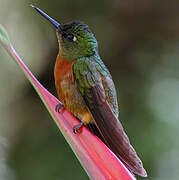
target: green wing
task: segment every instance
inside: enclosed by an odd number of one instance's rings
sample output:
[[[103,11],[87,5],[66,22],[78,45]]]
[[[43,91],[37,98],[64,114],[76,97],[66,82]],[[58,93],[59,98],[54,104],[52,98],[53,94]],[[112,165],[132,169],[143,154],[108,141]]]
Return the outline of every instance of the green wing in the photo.
[[[78,88],[92,114],[95,121],[95,124],[107,146],[123,161],[124,161],[127,166],[135,173],[142,176],[146,176],[146,173],[141,161],[137,155],[134,149],[131,145],[127,136],[123,129],[123,128],[119,120],[117,119],[118,115],[118,109],[115,90],[111,77],[108,71],[105,67],[103,63],[94,59],[85,58],[75,61],[73,68],[74,75]]]
[[[94,104],[93,97],[90,90],[91,88],[99,86],[101,87],[98,91],[103,91],[98,94],[99,97],[101,93],[103,94],[105,99],[109,104],[112,110],[116,117],[118,117],[119,113],[119,109],[117,99],[115,87],[113,81],[109,72],[101,60],[96,61],[96,60],[88,58],[83,58],[83,59],[76,61],[73,67],[74,67],[74,75],[78,85],[78,87],[82,95],[85,96],[86,101],[88,105],[92,108],[93,108]],[[102,100],[103,99],[99,100],[102,101]]]

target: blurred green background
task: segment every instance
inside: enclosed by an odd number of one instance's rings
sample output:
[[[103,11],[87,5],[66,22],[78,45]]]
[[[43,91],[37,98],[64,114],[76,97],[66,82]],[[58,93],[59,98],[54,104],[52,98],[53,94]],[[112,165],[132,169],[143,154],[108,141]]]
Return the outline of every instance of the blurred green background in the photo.
[[[112,74],[120,101],[121,109],[121,121],[133,145],[141,158],[148,173],[148,180],[175,180],[179,179],[179,173],[178,169],[179,163],[179,86],[179,0],[145,0],[124,0],[97,0],[56,0],[52,1],[46,0],[0,0],[0,23],[4,25],[8,32],[11,40],[17,51],[31,70],[45,87],[52,93],[56,95],[54,84],[53,68],[58,50],[58,46],[54,27],[50,24],[38,14],[29,6],[31,3],[39,7],[58,21],[63,23],[75,20],[80,20],[88,24],[91,29],[94,33],[99,43],[99,53]],[[89,179],[82,168],[37,95],[25,78],[23,74],[0,45],[0,180],[82,180]]]

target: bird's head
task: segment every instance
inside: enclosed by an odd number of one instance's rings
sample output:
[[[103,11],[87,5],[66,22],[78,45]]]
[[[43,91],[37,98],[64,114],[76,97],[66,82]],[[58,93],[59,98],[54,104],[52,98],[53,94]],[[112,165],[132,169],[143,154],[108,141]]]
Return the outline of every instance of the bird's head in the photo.
[[[43,16],[47,19],[55,26],[57,30],[57,34],[59,45],[59,52],[61,57],[71,61],[79,58],[93,56],[97,51],[97,47],[98,45],[96,40],[93,34],[90,30],[87,25],[82,22],[73,22],[65,24],[61,24],[57,22],[41,10],[38,8],[34,6],[31,6],[35,9]]]

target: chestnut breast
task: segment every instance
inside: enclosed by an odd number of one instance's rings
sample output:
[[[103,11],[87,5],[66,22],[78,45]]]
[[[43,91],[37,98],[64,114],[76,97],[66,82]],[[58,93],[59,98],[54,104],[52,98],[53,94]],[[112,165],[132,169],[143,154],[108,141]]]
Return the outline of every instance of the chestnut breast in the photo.
[[[75,61],[69,62],[68,60],[64,59],[62,59],[58,54],[56,61],[55,67],[54,70],[55,84],[58,96],[60,100],[64,104],[65,108],[73,114],[78,118],[84,123],[86,124],[90,122],[93,122],[93,118],[82,96],[79,91],[76,83],[74,79],[73,70],[73,65]]]

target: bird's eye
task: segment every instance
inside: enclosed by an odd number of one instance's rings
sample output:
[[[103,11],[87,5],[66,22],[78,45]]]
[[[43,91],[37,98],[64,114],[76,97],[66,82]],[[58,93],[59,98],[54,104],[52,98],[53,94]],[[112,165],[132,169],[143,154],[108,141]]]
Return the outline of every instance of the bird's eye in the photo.
[[[70,34],[69,34],[65,37],[70,41],[74,41],[74,43],[77,39],[74,35]]]

